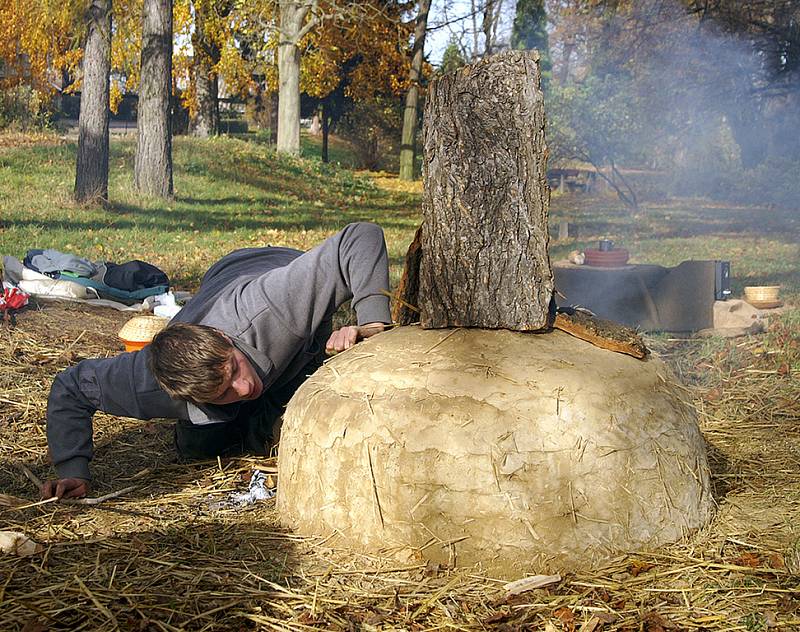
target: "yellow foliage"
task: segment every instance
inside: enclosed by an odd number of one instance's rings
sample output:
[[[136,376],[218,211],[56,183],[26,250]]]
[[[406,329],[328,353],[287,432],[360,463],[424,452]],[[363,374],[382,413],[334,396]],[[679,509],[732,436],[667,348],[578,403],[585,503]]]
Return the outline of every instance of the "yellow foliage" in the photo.
[[[73,54],[82,41],[84,30],[80,4],[50,0],[39,0],[35,2],[23,0],[4,0],[0,5],[0,57],[5,69],[4,84],[28,83],[40,90],[50,92],[55,88],[53,81],[56,72],[62,69],[74,70],[81,56]]]
[[[112,81],[110,85],[110,109],[112,113],[116,114],[121,103],[123,98],[123,93],[119,86],[118,82]]]
[[[357,100],[371,100],[381,95],[400,95],[407,87],[409,65],[408,50],[412,24],[403,20],[401,9],[395,5],[386,4],[377,0],[362,3],[360,13],[326,21],[321,28],[309,35],[306,42],[306,52],[303,57],[302,89],[313,96],[324,97],[336,88],[340,80],[340,74],[347,63],[355,66],[349,70],[349,83],[346,94]],[[329,6],[323,9],[335,16],[334,8]]]

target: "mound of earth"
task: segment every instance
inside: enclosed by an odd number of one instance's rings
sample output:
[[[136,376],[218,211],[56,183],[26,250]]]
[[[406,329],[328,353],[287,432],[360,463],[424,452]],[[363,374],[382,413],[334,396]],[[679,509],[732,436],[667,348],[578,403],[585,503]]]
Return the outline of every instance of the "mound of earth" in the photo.
[[[407,557],[412,553],[444,564],[475,564],[509,576],[532,570],[587,567],[619,551],[648,549],[676,540],[707,522],[712,510],[706,450],[693,410],[683,402],[665,364],[654,357],[644,361],[605,351],[563,333],[532,334],[472,329],[437,330],[403,327],[379,335],[332,359],[304,384],[287,407],[280,446],[278,507],[284,521],[302,534],[340,534],[349,545],[369,553]]]

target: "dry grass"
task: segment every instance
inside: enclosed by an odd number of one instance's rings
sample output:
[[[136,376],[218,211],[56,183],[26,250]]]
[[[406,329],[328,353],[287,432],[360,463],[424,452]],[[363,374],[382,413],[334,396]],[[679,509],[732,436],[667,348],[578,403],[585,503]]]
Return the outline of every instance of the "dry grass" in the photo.
[[[507,598],[502,583],[475,569],[449,569],[351,555],[335,548],[335,542],[300,539],[279,526],[273,500],[241,511],[210,511],[208,502],[243,486],[253,468],[275,467],[272,462],[247,458],[188,464],[175,463],[169,424],[96,416],[96,496],[135,485],[125,496],[92,507],[49,503],[20,508],[1,506],[2,528],[25,532],[46,548],[30,558],[0,555],[0,618],[2,630],[309,630],[441,629],[462,630],[725,630],[800,629],[800,576],[796,575],[800,524],[800,332],[797,317],[789,314],[765,336],[724,341],[654,339],[650,342],[680,373],[689,396],[698,406],[702,426],[710,446],[719,511],[711,524],[692,538],[656,552],[630,553],[589,574],[568,573],[558,584]],[[20,314],[16,327],[0,324],[0,447],[0,492],[29,505],[37,500],[36,490],[16,464],[26,463],[38,477],[49,477],[43,419],[49,383],[56,371],[82,358],[118,352],[115,332],[128,315],[76,307],[50,307]]]

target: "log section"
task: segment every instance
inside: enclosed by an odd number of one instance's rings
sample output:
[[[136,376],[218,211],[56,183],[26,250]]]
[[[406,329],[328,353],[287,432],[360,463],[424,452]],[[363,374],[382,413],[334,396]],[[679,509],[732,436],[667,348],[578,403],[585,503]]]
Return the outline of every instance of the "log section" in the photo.
[[[433,81],[426,103],[424,141],[425,151],[422,244],[419,299],[421,325],[425,328],[462,327],[501,328],[523,331],[543,329],[548,326],[548,308],[553,292],[553,278],[547,250],[549,191],[546,179],[545,119],[537,53],[509,50]]]

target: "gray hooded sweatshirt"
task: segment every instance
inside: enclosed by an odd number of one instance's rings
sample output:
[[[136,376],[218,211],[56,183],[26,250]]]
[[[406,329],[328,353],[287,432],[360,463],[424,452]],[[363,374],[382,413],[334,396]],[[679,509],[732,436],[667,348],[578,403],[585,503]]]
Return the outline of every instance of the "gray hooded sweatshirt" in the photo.
[[[374,224],[360,223],[347,225],[342,231],[306,253],[286,248],[251,248],[234,251],[213,265],[204,276],[199,291],[173,320],[211,326],[223,331],[252,363],[263,382],[265,390],[282,385],[297,376],[319,350],[315,334],[322,327],[327,327],[338,306],[351,299],[360,326],[372,322],[391,323],[388,300],[388,260],[382,230]],[[149,348],[140,351],[121,354],[113,358],[84,360],[57,375],[51,388],[47,411],[47,436],[51,458],[59,478],[90,478],[89,463],[93,455],[92,418],[97,409],[113,415],[142,419],[165,418],[187,419],[196,424],[219,423],[235,420],[241,404],[199,406],[169,397],[158,385],[148,366]]]

